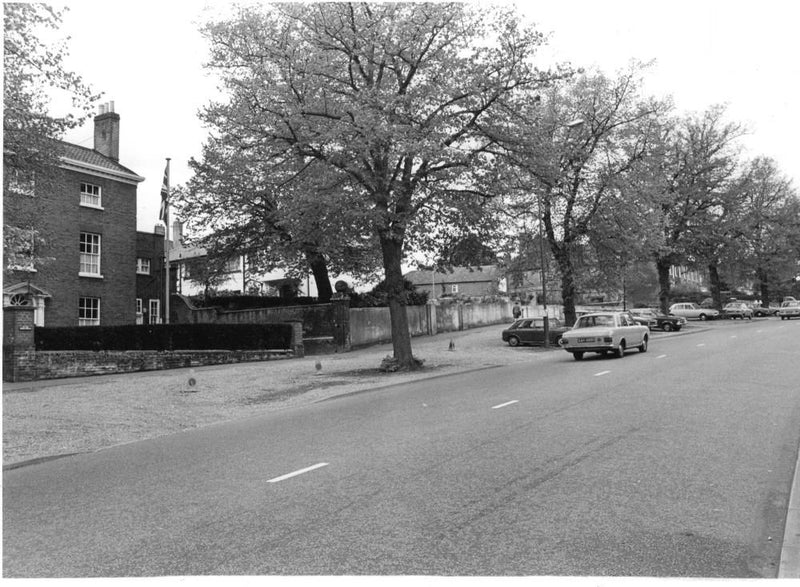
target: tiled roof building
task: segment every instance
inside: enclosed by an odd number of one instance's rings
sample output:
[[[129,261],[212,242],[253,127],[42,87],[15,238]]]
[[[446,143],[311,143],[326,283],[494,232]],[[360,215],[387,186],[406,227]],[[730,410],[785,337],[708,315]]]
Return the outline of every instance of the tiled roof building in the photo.
[[[90,149],[69,143],[61,143],[63,150],[58,168],[52,175],[52,180],[37,182],[35,176],[24,189],[9,181],[4,189],[4,225],[26,234],[28,230],[37,249],[31,257],[44,262],[24,266],[4,267],[4,305],[35,305],[35,323],[40,326],[64,326],[133,324],[136,320],[137,231],[137,186],[144,178],[119,163],[120,118],[111,104],[103,107],[94,120],[94,148]]]
[[[503,287],[502,280],[503,276],[498,268],[494,264],[476,267],[455,267],[449,270],[435,272],[428,270],[411,271],[403,277],[416,286],[418,291],[423,292],[433,293],[434,297],[457,296],[485,296],[497,294]]]

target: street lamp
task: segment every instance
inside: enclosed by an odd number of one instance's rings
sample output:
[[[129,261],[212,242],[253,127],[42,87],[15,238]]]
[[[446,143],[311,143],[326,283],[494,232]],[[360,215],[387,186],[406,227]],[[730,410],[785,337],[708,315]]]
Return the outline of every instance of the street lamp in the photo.
[[[540,270],[542,293],[542,301],[544,314],[543,318],[544,340],[544,347],[549,349],[549,319],[547,305],[545,262],[544,245],[544,222],[540,192],[537,189],[537,203],[539,215],[539,224],[540,228],[539,233],[540,263]]]

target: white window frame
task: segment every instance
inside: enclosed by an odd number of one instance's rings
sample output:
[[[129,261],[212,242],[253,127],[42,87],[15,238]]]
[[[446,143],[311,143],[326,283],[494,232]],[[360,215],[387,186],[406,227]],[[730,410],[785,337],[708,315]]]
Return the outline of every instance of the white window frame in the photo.
[[[137,261],[136,273],[142,275],[150,275],[151,271],[151,259],[147,258],[139,257]]]
[[[100,298],[94,297],[79,297],[78,304],[78,326],[100,326]]]
[[[81,232],[79,241],[80,259],[79,276],[102,278],[101,269],[101,235],[95,233]]]
[[[98,209],[102,209],[102,190],[101,186],[96,185],[84,182],[80,182],[80,206],[89,207]]]
[[[160,299],[148,299],[148,308],[149,312],[148,317],[150,324],[161,324],[160,307]]]
[[[450,287],[450,292],[451,294],[455,294],[459,293],[459,285],[457,284],[451,284]]]

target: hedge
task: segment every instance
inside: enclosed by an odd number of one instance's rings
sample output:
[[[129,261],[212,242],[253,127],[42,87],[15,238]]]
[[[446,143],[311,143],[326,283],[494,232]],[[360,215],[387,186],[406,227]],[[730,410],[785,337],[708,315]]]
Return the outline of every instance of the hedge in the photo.
[[[180,350],[212,350],[287,349],[291,347],[292,327],[289,323],[274,324],[192,324],[52,327],[36,328],[34,334],[36,349],[43,351],[68,350],[94,350],[98,351],[151,350],[163,351]]]

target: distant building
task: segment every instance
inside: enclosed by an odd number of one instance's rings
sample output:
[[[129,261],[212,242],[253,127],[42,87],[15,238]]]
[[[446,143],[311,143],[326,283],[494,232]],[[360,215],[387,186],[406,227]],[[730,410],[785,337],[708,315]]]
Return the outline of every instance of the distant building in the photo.
[[[182,222],[175,221],[172,226],[172,243],[169,251],[171,292],[187,296],[199,296],[205,294],[207,283],[209,292],[223,292],[240,295],[255,295],[286,298],[301,297],[318,297],[318,292],[315,281],[310,274],[303,279],[288,277],[284,271],[278,270],[267,272],[252,272],[244,255],[237,255],[229,259],[220,271],[210,277],[206,268],[207,252],[205,248],[185,245]],[[331,276],[332,281],[343,279],[352,285],[354,280],[348,276]]]
[[[702,272],[695,269],[691,269],[684,266],[671,266],[669,271],[670,279],[672,284],[687,284],[694,285],[702,289],[706,289],[708,284],[707,276]]]
[[[430,297],[440,298],[445,297],[480,297],[494,295],[505,291],[506,278],[497,267],[492,264],[473,268],[465,267],[455,267],[450,271],[446,270],[442,271],[421,270],[411,271],[404,275],[404,278],[416,286],[417,291],[428,293]]]
[[[4,267],[4,305],[34,305],[35,323],[40,326],[115,325],[136,323],[137,207],[137,186],[144,178],[119,163],[120,119],[112,104],[103,106],[94,120],[94,149],[62,142],[63,152],[52,182],[37,183],[35,176],[25,185],[12,181],[4,182],[4,225],[38,234],[43,243],[35,255],[50,260],[40,266]]]

